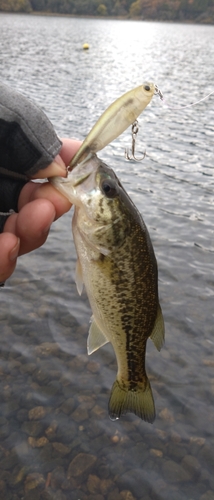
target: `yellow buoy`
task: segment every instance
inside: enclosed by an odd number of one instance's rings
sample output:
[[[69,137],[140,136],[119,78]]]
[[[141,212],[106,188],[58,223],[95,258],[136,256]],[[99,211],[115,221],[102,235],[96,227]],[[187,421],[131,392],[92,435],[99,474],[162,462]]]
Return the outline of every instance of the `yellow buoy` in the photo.
[[[86,50],[90,49],[89,48],[89,44],[88,43],[84,43],[83,45],[83,49]]]

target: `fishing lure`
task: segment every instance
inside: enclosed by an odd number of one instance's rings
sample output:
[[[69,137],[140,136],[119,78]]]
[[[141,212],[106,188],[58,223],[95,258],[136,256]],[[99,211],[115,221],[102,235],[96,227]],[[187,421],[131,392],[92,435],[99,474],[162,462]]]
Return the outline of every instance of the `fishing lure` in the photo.
[[[70,171],[81,161],[86,157],[95,153],[102,149],[121,134],[132,124],[134,125],[138,117],[149,103],[154,95],[158,95],[163,100],[163,96],[161,92],[155,84],[150,82],[145,82],[144,84],[129,91],[113,102],[103,113],[93,127],[85,139],[80,148],[69,164],[68,171]]]

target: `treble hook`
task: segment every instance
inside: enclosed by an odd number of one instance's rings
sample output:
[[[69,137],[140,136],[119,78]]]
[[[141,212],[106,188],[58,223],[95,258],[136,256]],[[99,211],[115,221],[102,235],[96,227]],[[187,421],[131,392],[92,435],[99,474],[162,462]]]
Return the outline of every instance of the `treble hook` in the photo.
[[[163,95],[161,91],[158,87],[159,86],[155,85],[155,91],[154,95],[158,95],[159,96],[162,101],[163,99]]]
[[[127,160],[131,160],[133,159],[138,162],[142,161],[145,157],[146,155],[146,151],[141,158],[137,158],[135,155],[135,149],[136,137],[138,133],[138,122],[139,121],[135,120],[132,125],[132,155],[130,156],[127,149],[125,151],[125,156]]]

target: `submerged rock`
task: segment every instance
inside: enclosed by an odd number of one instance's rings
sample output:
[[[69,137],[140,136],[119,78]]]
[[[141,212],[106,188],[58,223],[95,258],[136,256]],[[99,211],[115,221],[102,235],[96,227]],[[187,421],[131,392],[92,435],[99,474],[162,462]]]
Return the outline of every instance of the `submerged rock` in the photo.
[[[190,455],[186,455],[182,461],[182,466],[190,475],[192,479],[199,477],[201,466],[198,460],[194,456]]]
[[[168,461],[163,462],[162,469],[163,475],[165,480],[171,483],[178,483],[183,482],[190,481],[191,477],[191,475],[180,465],[178,463],[171,460],[166,460]]]
[[[69,480],[72,478],[80,478],[84,476],[85,474],[90,472],[97,460],[97,459],[94,455],[83,453],[79,453],[72,461],[68,467],[67,478]]]
[[[214,500],[214,491],[208,490],[207,492],[203,494],[200,498],[200,500]]]
[[[45,480],[43,475],[39,473],[32,473],[26,476],[25,485],[25,493],[27,493],[31,490],[33,490],[39,486],[42,487],[45,485]]]
[[[54,489],[60,489],[65,480],[65,472],[63,467],[61,466],[57,466],[50,474],[50,481],[51,487]],[[70,486],[70,483],[69,484]]]
[[[74,420],[76,422],[82,422],[88,419],[89,417],[88,411],[84,408],[84,406],[80,404],[71,415],[72,420]]]
[[[120,492],[121,500],[135,500],[135,498],[130,491],[126,490],[124,490]]]
[[[101,482],[98,476],[90,474],[88,477],[87,486],[87,490],[88,488],[89,493],[100,493],[100,482]]]
[[[48,439],[44,436],[41,437],[37,439],[35,438],[30,436],[29,438],[28,436],[28,444],[33,448],[41,448],[48,444],[49,443]]]
[[[28,422],[23,422],[21,429],[24,432],[30,436],[34,437],[38,437],[39,435],[43,433],[44,426],[42,423],[35,421],[29,421],[31,422],[26,421]]]
[[[56,343],[49,342],[45,342],[35,347],[35,354],[38,356],[50,357],[51,355],[53,356],[58,354],[60,349],[59,345]]]
[[[38,406],[33,408],[28,412],[28,416],[29,420],[40,420],[45,417],[46,413],[47,413],[47,409],[43,406]]]
[[[71,450],[71,448],[67,446],[62,443],[57,442],[53,442],[52,445],[54,450],[61,456],[65,456],[69,454]]]

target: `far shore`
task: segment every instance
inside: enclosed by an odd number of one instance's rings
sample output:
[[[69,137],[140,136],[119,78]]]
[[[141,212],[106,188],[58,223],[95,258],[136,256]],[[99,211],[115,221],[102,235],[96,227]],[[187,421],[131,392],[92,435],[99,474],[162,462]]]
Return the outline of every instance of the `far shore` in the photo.
[[[111,20],[121,20],[141,22],[154,22],[179,24],[210,25],[214,25],[214,18],[206,17],[208,18],[192,20],[194,19],[175,19],[177,20],[169,19],[163,19],[157,18],[149,19],[141,17],[135,17],[131,18],[129,15],[123,16],[106,16],[78,15],[66,13],[48,12],[40,11],[22,12],[0,11],[0,14],[23,15],[41,16],[52,17],[62,17],[88,19]]]

